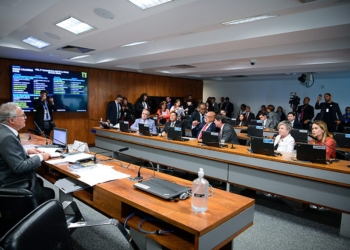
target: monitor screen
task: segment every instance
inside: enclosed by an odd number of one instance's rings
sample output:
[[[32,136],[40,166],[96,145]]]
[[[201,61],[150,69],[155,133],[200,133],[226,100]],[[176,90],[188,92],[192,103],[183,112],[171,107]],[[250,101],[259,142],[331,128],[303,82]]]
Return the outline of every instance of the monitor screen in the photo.
[[[58,111],[85,112],[87,111],[88,103],[88,81],[87,72],[82,72],[66,70],[60,70],[48,69],[25,67],[13,65],[11,70],[12,76],[12,101],[16,103],[26,112],[34,112],[33,100],[39,98],[41,90],[46,90],[49,94],[47,95],[53,97],[55,105]]]
[[[343,148],[350,148],[350,134],[340,133],[334,132],[333,135],[333,137],[336,142],[338,147]]]
[[[66,147],[67,143],[67,129],[64,129],[55,127],[54,129],[53,127],[53,144],[58,145],[60,145]]]
[[[291,136],[294,138],[295,142],[309,143],[308,142],[308,130],[300,129],[292,129],[290,132]]]
[[[250,125],[249,124],[248,129],[247,135],[253,137],[263,137],[263,126],[260,126]]]

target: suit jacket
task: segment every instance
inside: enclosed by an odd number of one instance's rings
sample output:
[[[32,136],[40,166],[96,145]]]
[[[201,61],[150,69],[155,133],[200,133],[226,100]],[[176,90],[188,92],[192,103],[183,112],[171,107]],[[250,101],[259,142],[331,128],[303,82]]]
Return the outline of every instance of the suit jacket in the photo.
[[[248,118],[246,118],[247,126],[248,124],[249,126],[252,119],[254,120],[255,118],[255,114],[250,112],[249,111]],[[244,116],[246,117],[246,115]]]
[[[232,116],[233,110],[234,112],[234,107],[232,103],[230,102],[225,102],[222,107],[222,109],[226,111],[226,116],[231,118]]]
[[[190,129],[192,126],[192,122],[196,120],[196,121],[201,122],[201,119],[200,118],[202,114],[197,110],[195,110],[191,115],[188,120],[188,125]],[[202,121],[203,122],[204,122],[204,118],[205,116],[204,114]]]
[[[222,130],[220,140],[224,139],[225,141],[226,142],[234,144],[239,144],[239,141],[236,133],[232,126],[229,125],[231,124],[225,123],[224,123],[221,129]]]
[[[304,110],[303,119],[299,121],[303,122],[302,123],[306,120],[310,120],[311,121],[313,119],[314,115],[314,107],[312,107],[312,106],[308,104],[308,105],[300,105],[297,110],[298,114],[298,115],[302,115],[301,114],[303,110],[303,108],[305,109]],[[303,107],[306,106],[304,107],[306,108]]]
[[[36,112],[34,116],[34,121],[41,127],[45,126],[44,125],[44,117],[45,111],[44,106],[44,102],[42,102],[40,98],[39,99],[35,99],[33,102],[34,110],[35,108]],[[58,110],[57,109],[56,106],[51,104],[48,100],[47,105],[50,116],[50,121],[53,121],[53,112]]]
[[[265,124],[264,126],[263,124],[264,128],[276,129],[275,128],[274,124],[272,120],[267,118]]]
[[[157,129],[155,125],[155,121],[151,119],[147,119],[146,122],[146,124],[149,124],[151,134],[152,133],[157,133]],[[138,125],[139,123],[144,124],[144,120],[143,122],[142,118],[138,118],[140,119],[136,119],[134,123],[130,128],[130,129],[134,131],[138,131],[139,129]]]
[[[1,147],[0,156],[0,186],[6,184],[21,180],[28,180],[31,182],[31,186],[30,190],[39,202],[43,199],[43,193],[41,185],[39,184],[35,169],[41,165],[40,157],[36,155],[32,157],[29,157],[20,142],[16,136],[9,128],[2,124],[0,124],[0,149]]]
[[[298,121],[294,120],[292,128],[295,129],[302,129],[303,128],[302,124]]]
[[[168,133],[169,128],[171,124],[170,120],[169,122],[166,123],[163,131],[166,133]],[[182,122],[178,120],[176,120],[174,126],[175,127],[182,127]]]
[[[211,105],[213,106],[213,110],[217,115],[220,111],[219,106],[217,102],[214,102],[214,106],[212,103]]]
[[[205,125],[207,123],[203,122],[201,123],[194,128],[193,127],[192,131],[192,137],[197,137],[197,139],[201,131]],[[212,122],[206,129],[205,131],[212,132],[217,132],[217,128],[214,122]],[[193,135],[195,135],[197,136],[193,136]]]
[[[273,129],[274,127],[275,129],[280,121],[280,119],[277,113],[273,111],[269,112],[271,113],[268,113],[267,117],[269,118],[267,119],[270,119],[273,125]]]
[[[142,103],[143,102],[137,101],[135,105],[135,114],[136,118],[140,118],[141,116],[142,110],[143,112],[144,107]],[[147,106],[150,111],[150,107],[148,101],[146,101]]]
[[[333,119],[334,121],[343,119],[342,118],[342,115],[338,104],[334,102],[332,102],[332,113]],[[315,107],[315,109],[321,109],[320,116],[319,120],[320,119],[323,120],[324,113],[326,112],[326,103],[324,102],[320,104],[321,103],[316,102]]]
[[[122,112],[122,116],[124,119],[124,121],[130,121],[128,122],[133,123],[135,120],[135,109],[131,102],[130,104],[129,101],[127,104],[128,110],[124,110],[124,112]]]
[[[122,116],[122,108],[120,104],[118,102],[119,107],[117,112],[116,102],[115,101],[111,101],[109,102],[108,102],[106,110],[106,120],[108,120],[114,125],[115,125],[120,122],[119,121]],[[118,119],[117,117],[118,115]]]

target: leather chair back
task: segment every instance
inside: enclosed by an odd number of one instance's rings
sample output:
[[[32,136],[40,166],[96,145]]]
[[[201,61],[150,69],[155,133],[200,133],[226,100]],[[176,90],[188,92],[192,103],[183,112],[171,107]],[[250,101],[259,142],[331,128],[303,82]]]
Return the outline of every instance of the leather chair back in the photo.
[[[42,204],[26,216],[0,239],[0,248],[8,250],[32,249],[41,250],[49,249],[54,250],[68,250],[72,249],[71,243],[67,227],[64,211],[61,203],[56,200],[51,200]]]

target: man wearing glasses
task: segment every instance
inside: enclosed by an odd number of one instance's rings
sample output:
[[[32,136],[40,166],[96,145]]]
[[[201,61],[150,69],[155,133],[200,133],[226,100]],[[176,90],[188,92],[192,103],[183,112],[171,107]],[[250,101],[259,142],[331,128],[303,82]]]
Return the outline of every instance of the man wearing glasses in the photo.
[[[157,134],[157,129],[155,125],[155,121],[149,118],[150,113],[149,110],[145,109],[142,111],[141,118],[135,120],[134,124],[129,128],[133,131],[138,131],[139,129],[138,123],[139,124],[148,124],[150,129],[150,133],[155,134]]]
[[[36,149],[24,149],[21,144],[18,132],[21,129],[25,127],[26,116],[21,108],[15,103],[10,103],[1,104],[0,109],[0,149],[1,147],[0,156],[0,187],[19,188],[19,184],[22,188],[23,182],[19,183],[18,182],[23,180],[27,180],[30,186],[30,190],[36,198],[39,204],[50,199],[54,199],[55,195],[53,190],[48,188],[43,187],[43,181],[37,177],[35,169],[41,165],[41,161],[49,159],[49,154],[40,151]]]

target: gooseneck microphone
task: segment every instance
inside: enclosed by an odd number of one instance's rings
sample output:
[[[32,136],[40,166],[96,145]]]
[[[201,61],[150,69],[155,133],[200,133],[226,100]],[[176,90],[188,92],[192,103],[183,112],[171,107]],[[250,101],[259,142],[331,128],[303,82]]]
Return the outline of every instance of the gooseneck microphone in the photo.
[[[322,145],[327,147],[335,151],[341,155],[345,157],[346,160],[349,156],[348,156],[336,148],[334,148],[326,144],[321,141],[319,141],[317,137],[314,136],[309,134],[308,136],[314,140],[318,142],[321,142]]]
[[[46,145],[48,145],[48,143],[47,136],[46,136],[44,132],[43,134],[43,132],[35,121],[33,121],[33,122],[39,131],[44,137],[46,140]]]
[[[133,179],[140,181],[138,182],[141,182],[143,178],[140,174],[141,168],[143,167],[148,168],[148,164],[151,164],[154,171],[154,167],[151,161],[147,160],[145,160],[143,164],[143,166],[140,166],[138,172],[137,176]]]

